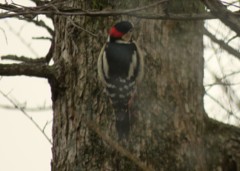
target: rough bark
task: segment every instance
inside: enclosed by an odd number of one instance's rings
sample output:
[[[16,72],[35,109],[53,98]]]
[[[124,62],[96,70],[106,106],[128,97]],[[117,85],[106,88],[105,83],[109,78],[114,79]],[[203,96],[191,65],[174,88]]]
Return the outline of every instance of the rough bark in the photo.
[[[136,163],[140,160],[145,166],[154,170],[203,171],[221,169],[226,155],[221,151],[225,148],[221,146],[230,138],[224,133],[232,131],[231,135],[239,135],[235,128],[221,127],[219,123],[213,122],[207,118],[203,108],[203,21],[175,21],[141,20],[136,26],[136,38],[143,50],[145,56],[146,68],[145,78],[138,90],[139,94],[136,100],[132,115],[133,120],[130,138],[126,141],[118,143],[138,159],[134,161],[131,157],[109,142],[117,140],[114,117],[111,106],[103,92],[103,88],[97,79],[97,70],[96,65],[98,54],[106,38],[107,29],[117,18],[110,17],[106,18],[72,17],[62,17],[54,16],[54,24],[56,30],[54,56],[55,65],[59,66],[58,71],[62,73],[58,78],[59,85],[52,84],[54,117],[53,128],[53,154],[52,171],[109,170],[136,170],[145,169]],[[172,0],[169,9],[175,13],[182,12],[194,12],[202,10],[198,2],[186,0]],[[108,1],[96,1],[80,0],[67,3],[69,7],[88,9],[92,8],[97,9],[109,7]],[[113,8],[126,7],[126,4],[114,1]],[[156,7],[152,9],[156,12],[162,12],[162,7]],[[96,33],[99,37],[94,37],[84,30]],[[239,159],[231,153],[235,162]],[[105,136],[110,137],[110,141]]]

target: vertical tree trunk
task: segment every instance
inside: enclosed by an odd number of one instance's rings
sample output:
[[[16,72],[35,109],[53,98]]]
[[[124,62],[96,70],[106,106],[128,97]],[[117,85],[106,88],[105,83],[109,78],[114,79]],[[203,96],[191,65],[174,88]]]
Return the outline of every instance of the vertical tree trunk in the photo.
[[[139,95],[132,113],[133,121],[129,141],[120,144],[147,165],[157,170],[181,170],[186,171],[198,170],[207,171],[203,136],[205,128],[204,121],[203,92],[203,21],[187,21],[183,22],[173,21],[141,20],[140,24],[136,26],[136,37],[145,56],[146,68],[145,78],[139,90]],[[96,64],[99,51],[106,38],[107,29],[114,23],[112,18],[67,17],[55,16],[54,21],[56,32],[54,58],[55,63],[59,64],[60,83],[57,87],[53,87],[53,108],[54,112],[53,135],[53,152],[52,171],[102,170],[139,170],[138,166],[107,143],[93,131],[89,127],[86,123],[93,120],[102,132],[117,142],[114,117],[110,104],[102,91],[101,86],[97,79],[97,71]],[[169,8],[176,12],[199,12],[199,3],[187,0],[172,0]],[[71,7],[85,9],[99,9],[107,7],[107,2],[82,0],[78,1],[73,1],[67,4]],[[91,36],[86,30],[97,33],[98,37]],[[153,11],[157,13],[162,9],[156,6]],[[123,7],[128,7],[124,4],[119,4]]]

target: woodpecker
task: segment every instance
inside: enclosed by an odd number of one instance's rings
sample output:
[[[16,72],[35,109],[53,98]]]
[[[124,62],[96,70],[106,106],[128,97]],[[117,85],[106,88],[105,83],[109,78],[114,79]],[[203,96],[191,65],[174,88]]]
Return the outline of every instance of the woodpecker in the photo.
[[[130,109],[136,90],[137,86],[141,81],[143,77],[144,69],[144,61],[141,53],[139,48],[132,38],[133,30],[133,24],[127,21],[122,21],[117,23],[113,26],[110,29],[107,42],[105,43],[100,52],[98,59],[98,72],[99,78],[103,84],[112,104],[116,118],[116,129],[118,133],[119,139],[127,138],[130,130]]]

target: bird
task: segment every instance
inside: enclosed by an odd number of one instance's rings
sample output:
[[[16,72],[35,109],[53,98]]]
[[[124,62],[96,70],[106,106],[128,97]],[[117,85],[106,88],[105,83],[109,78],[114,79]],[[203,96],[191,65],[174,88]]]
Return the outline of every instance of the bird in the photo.
[[[97,65],[98,73],[99,78],[103,85],[105,89],[106,94],[110,99],[115,114],[116,120],[116,128],[118,135],[119,139],[127,139],[130,131],[131,126],[130,118],[131,120],[130,111],[131,105],[133,104],[134,98],[137,91],[137,87],[143,79],[144,71],[144,61],[143,56],[139,47],[133,39],[133,35],[134,27],[132,23],[128,21],[120,21],[111,27],[109,31],[107,41],[103,46],[100,52]]]

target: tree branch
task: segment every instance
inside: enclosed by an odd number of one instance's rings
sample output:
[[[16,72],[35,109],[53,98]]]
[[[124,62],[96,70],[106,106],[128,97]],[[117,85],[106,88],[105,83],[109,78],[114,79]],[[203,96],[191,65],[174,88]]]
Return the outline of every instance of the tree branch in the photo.
[[[35,64],[27,64],[23,63],[21,64],[0,64],[0,75],[3,76],[17,76],[22,75],[38,77],[47,78],[54,78],[54,70],[53,66],[49,66],[45,64],[39,64],[41,63]]]
[[[230,54],[231,54],[235,57],[239,59],[240,59],[240,53],[236,50],[230,46],[229,46],[222,40],[220,40],[218,39],[205,28],[204,29],[204,34],[209,37],[212,41],[218,44],[221,48],[225,50]]]
[[[230,11],[218,0],[201,0],[210,10],[212,14],[218,18],[225,24],[229,27],[239,35],[240,35],[240,22],[239,13],[234,13]],[[236,15],[237,14],[239,15]]]
[[[147,9],[148,8],[154,7],[160,4],[167,2],[169,0],[160,0],[156,2],[146,6],[130,9],[117,11],[89,11],[81,9],[67,8],[58,8],[58,6],[53,4],[40,6],[34,7],[17,7],[16,5],[10,4],[1,4],[0,2],[0,9],[3,9],[10,12],[14,12],[15,14],[24,15],[33,14],[31,15],[43,14],[47,14],[66,15],[77,15],[96,16],[109,16],[109,12],[110,12],[110,15],[115,15],[131,13],[136,12]],[[9,14],[7,13],[2,13],[7,15]],[[0,17],[1,19],[1,14]]]
[[[5,55],[7,56],[2,56],[1,59],[4,60],[11,60],[23,62],[30,63],[46,63],[46,59],[44,58],[40,58],[34,59],[22,56],[19,57],[15,55]]]
[[[211,14],[209,13],[191,14],[173,14],[169,13],[168,15],[164,14],[145,13],[139,12],[148,8],[167,2],[167,0],[161,0],[149,5],[137,8],[129,9],[125,10],[109,11],[93,11],[78,9],[70,8],[58,8],[57,6],[53,6],[53,3],[51,6],[47,6],[29,7],[20,8],[13,5],[0,4],[0,9],[4,9],[8,11],[8,12],[0,14],[0,18],[15,17],[21,15],[37,15],[41,14],[50,15],[60,15],[71,16],[75,15],[79,16],[100,17],[98,16],[104,17],[122,15],[132,16],[134,17],[148,19],[152,19],[173,20],[199,20],[208,19],[212,19],[216,18]],[[9,13],[9,12],[13,12],[14,13]]]
[[[25,111],[33,112],[37,112],[48,111],[52,110],[52,106],[47,106],[31,107],[26,107],[26,105],[22,105],[20,104],[17,106]],[[8,110],[19,110],[19,109],[13,106],[6,105],[2,104],[0,104],[0,108]]]
[[[217,19],[212,14],[208,13],[200,13],[184,14],[176,14],[168,13],[168,15],[162,14],[143,13],[131,13],[126,15],[131,16],[138,18],[147,19],[151,19],[158,20],[156,19],[167,20],[198,20],[213,19]]]
[[[35,25],[46,29],[50,35],[54,35],[54,30],[47,25],[43,20],[38,20],[40,21],[28,18],[24,17],[26,18],[23,18],[17,17],[17,19],[26,21],[32,23],[36,24]]]
[[[7,94],[3,93],[0,89],[0,94],[2,94],[2,96],[6,98],[14,107],[20,111],[21,111],[21,113],[25,115],[36,127],[44,136],[51,145],[52,143],[52,142],[50,138],[48,137],[44,131],[44,130],[46,126],[45,125],[43,129],[41,129],[41,128],[37,122],[28,114],[25,110],[18,106],[19,105],[12,100],[12,99],[7,96]]]

